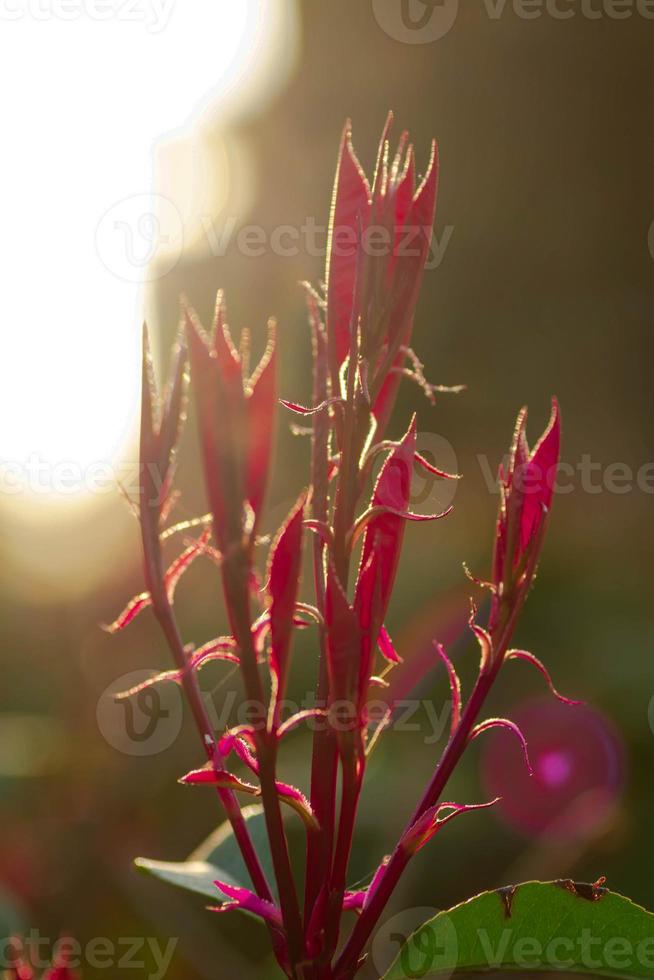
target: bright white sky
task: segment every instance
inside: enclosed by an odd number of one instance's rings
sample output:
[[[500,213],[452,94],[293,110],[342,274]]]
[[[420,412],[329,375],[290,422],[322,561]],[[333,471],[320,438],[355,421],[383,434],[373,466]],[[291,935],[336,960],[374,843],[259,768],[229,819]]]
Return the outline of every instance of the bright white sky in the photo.
[[[138,397],[140,323],[143,315],[143,294],[138,280],[147,278],[153,231],[168,237],[158,254],[164,270],[178,257],[193,210],[211,206],[198,187],[165,188],[167,200],[131,199],[153,190],[153,150],[163,137],[183,133],[192,141],[209,106],[221,127],[271,94],[284,75],[294,49],[294,7],[290,0],[0,0],[0,64],[2,156],[0,166],[0,268],[2,272],[2,309],[0,355],[0,463],[25,463],[32,453],[53,465],[69,461],[83,468],[96,461],[119,460],[131,440]],[[159,210],[154,224],[149,212]]]

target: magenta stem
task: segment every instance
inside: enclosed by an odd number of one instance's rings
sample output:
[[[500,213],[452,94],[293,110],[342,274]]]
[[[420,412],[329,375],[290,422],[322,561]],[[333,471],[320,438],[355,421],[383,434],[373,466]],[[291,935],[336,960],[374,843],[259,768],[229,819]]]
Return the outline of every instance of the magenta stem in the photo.
[[[332,858],[335,824],[335,806],[338,760],[336,736],[328,721],[321,721],[314,731],[312,755],[310,799],[313,811],[320,826],[320,832],[308,836],[305,882],[305,924],[309,921],[320,892],[329,876]],[[311,456],[312,512],[313,519],[326,523],[328,519],[328,461],[330,420],[326,413],[320,413],[314,418]],[[315,302],[309,299],[309,308],[313,345],[313,404],[321,404],[327,398],[328,371],[326,341]],[[315,706],[326,711],[329,703],[329,681],[327,661],[326,633],[324,624],[319,627],[319,664]],[[324,620],[325,600],[324,544],[320,536],[314,534],[313,549],[313,568],[316,604]]]
[[[336,980],[349,980],[354,974],[362,952],[382,912],[412,856],[403,846],[401,837],[378,883],[370,902],[360,916],[336,966],[334,974]],[[469,737],[494,681],[496,672],[480,675],[457,728],[449,743],[431,780],[403,833],[407,833],[425,811],[436,804],[469,742]]]
[[[369,903],[360,916],[343,950],[334,970],[334,980],[348,980],[355,975],[361,954],[378,920],[412,855],[402,846],[402,840],[425,811],[436,804],[469,743],[471,733],[500,670],[534,574],[537,557],[535,552],[520,587],[516,592],[506,592],[502,601],[504,612],[497,627],[498,643],[492,643],[492,660],[483,666],[460,720],[426,789],[379,880]]]
[[[281,911],[288,943],[291,973],[292,977],[298,977],[297,966],[304,958],[303,926],[297,891],[293,875],[276,783],[277,742],[275,734],[267,731],[267,713],[263,687],[252,638],[252,623],[249,601],[249,559],[245,549],[235,549],[229,559],[224,558],[222,566],[224,591],[233,634],[239,647],[241,671],[248,699],[260,709],[253,725],[263,806],[274,869],[278,887]]]

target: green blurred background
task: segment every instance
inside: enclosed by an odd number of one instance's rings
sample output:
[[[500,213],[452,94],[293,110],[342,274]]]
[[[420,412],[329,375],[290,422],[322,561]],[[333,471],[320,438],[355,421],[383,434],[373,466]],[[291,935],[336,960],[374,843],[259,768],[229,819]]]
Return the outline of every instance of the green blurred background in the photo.
[[[229,160],[223,204],[211,217],[213,231],[257,223],[269,234],[280,225],[326,224],[339,136],[346,116],[353,119],[355,147],[369,172],[385,113],[394,109],[397,129],[409,128],[423,169],[432,135],[439,140],[442,170],[435,237],[444,246],[439,267],[427,271],[413,339],[431,381],[468,384],[464,395],[442,395],[433,408],[406,382],[393,420],[396,434],[416,408],[426,450],[442,448],[463,474],[448,521],[409,529],[389,625],[407,662],[464,611],[469,591],[460,562],[487,574],[497,500],[485,478],[507,450],[518,407],[528,402],[534,439],[546,422],[551,393],[559,395],[564,425],[563,460],[576,468],[586,455],[595,465],[592,492],[578,473],[558,496],[537,586],[520,627],[518,642],[546,660],[561,691],[583,697],[601,714],[614,749],[605,775],[609,801],[579,833],[524,832],[503,812],[462,819],[424,850],[404,879],[387,915],[412,928],[412,908],[449,906],[480,890],[532,877],[592,880],[605,873],[611,886],[652,909],[651,842],[654,685],[651,557],[654,466],[645,484],[642,467],[654,460],[651,333],[654,283],[648,236],[654,216],[653,64],[654,22],[640,16],[587,18],[576,5],[571,19],[519,17],[509,3],[497,18],[481,0],[462,5],[449,32],[430,43],[408,43],[383,29],[399,4],[347,0],[280,2],[295,19],[297,33],[282,39],[277,57],[287,76],[273,100],[225,120],[215,112],[196,131],[209,161]],[[265,931],[240,916],[211,917],[195,899],[137,875],[130,866],[135,855],[182,860],[222,819],[211,794],[182,788],[175,780],[202,757],[187,718],[173,744],[149,756],[131,756],[101,730],[97,710],[102,691],[132,670],[166,666],[166,651],[148,613],[115,638],[99,630],[143,586],[136,524],[117,493],[75,508],[6,508],[0,543],[0,604],[3,626],[0,692],[0,888],[21,927],[55,939],[63,929],[85,943],[94,936],[180,938],[168,978],[272,977]],[[300,244],[293,255],[245,255],[233,238],[222,256],[202,236],[148,289],[160,366],[177,327],[179,293],[186,292],[206,323],[217,287],[225,287],[232,327],[250,326],[260,348],[270,313],[280,320],[281,394],[305,403],[310,397],[310,344],[300,280],[321,281],[325,260]],[[387,734],[373,758],[352,867],[353,881],[373,870],[407,817],[443,742],[424,744],[430,718],[421,711],[421,731]],[[186,637],[198,644],[225,629],[215,568],[199,561],[179,588],[177,606]],[[308,476],[308,440],[290,435],[288,417],[281,417],[265,528],[273,531]],[[540,679],[518,664],[505,672],[492,712],[525,711],[545,694]],[[479,743],[470,751],[450,790],[454,799],[485,799],[490,768],[502,764]],[[181,456],[182,515],[205,509],[192,413]],[[177,180],[203,180],[193,156],[180,177],[179,142],[157,148],[169,193]],[[283,771],[306,787],[308,739],[300,733],[287,742]],[[311,689],[316,650],[305,637],[296,646],[294,691]],[[441,712],[447,697],[444,674],[434,666],[417,690]],[[235,682],[220,665],[204,680],[219,711]],[[454,645],[464,678],[469,682],[477,655],[470,643]],[[487,736],[512,760],[520,751],[503,733]],[[428,486],[417,502],[428,511],[442,489]],[[631,475],[615,492],[613,464],[624,464]],[[578,784],[560,787],[562,808],[573,804]],[[86,967],[89,980],[107,972]]]

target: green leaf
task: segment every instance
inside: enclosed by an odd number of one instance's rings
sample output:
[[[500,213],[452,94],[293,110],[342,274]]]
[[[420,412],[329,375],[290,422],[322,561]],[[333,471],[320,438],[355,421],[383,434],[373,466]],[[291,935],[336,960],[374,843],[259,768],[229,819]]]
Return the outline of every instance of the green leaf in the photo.
[[[198,894],[218,904],[220,900],[220,894],[213,882],[218,879],[240,886],[253,887],[229,823],[225,822],[183,862],[164,862],[138,857],[135,862],[137,869],[176,886]],[[254,846],[269,882],[274,880],[271,859],[268,851],[266,830],[262,807],[257,804],[242,810]]]
[[[530,972],[535,971],[562,972],[594,977],[639,978],[654,976],[654,916],[629,900],[604,888],[565,881],[547,883],[531,882],[482,894],[446,912],[442,912],[419,928],[411,937],[393,936],[401,951],[385,976],[385,980],[407,980],[419,977],[448,977],[461,973],[485,972],[494,970]]]

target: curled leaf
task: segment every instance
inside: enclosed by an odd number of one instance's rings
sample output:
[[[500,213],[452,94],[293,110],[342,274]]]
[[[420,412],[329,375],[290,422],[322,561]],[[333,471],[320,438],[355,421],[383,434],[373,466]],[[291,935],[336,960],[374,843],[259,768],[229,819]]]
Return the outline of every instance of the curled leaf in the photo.
[[[103,629],[112,634],[123,629],[131,623],[136,617],[141,612],[152,605],[152,600],[149,592],[143,592],[132,599],[125,608],[119,615],[113,623],[103,626]]]
[[[510,660],[517,659],[525,661],[535,667],[542,675],[545,679],[549,687],[552,694],[560,701],[571,706],[578,706],[585,703],[580,700],[575,700],[564,696],[558,692],[553,683],[549,672],[543,663],[536,657],[528,651],[514,649],[507,651],[506,660]]]
[[[529,756],[527,743],[524,735],[518,725],[510,720],[505,718],[492,718],[477,725],[472,731],[470,735],[470,742],[483,733],[493,728],[502,728],[510,732],[520,741],[529,774],[534,775]]]
[[[173,604],[176,588],[184,573],[198,556],[203,554],[210,536],[210,529],[205,529],[200,538],[194,541],[174,560],[165,573],[163,580],[167,598],[169,603]],[[103,627],[108,632],[112,634],[125,628],[145,609],[152,605],[152,598],[150,592],[142,592],[131,600],[113,623]]]
[[[462,708],[461,685],[460,679],[456,670],[452,662],[441,643],[434,642],[435,649],[445,666],[447,671],[452,703],[451,734],[457,729],[460,721]]]

